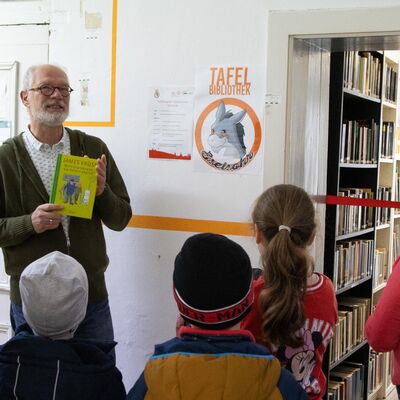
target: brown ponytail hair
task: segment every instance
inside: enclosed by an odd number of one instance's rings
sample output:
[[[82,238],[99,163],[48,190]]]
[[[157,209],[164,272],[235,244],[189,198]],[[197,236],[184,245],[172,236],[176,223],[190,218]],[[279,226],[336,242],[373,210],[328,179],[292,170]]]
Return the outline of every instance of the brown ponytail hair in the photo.
[[[268,343],[277,346],[285,344],[294,347],[298,347],[304,343],[299,331],[303,326],[305,320],[304,305],[304,298],[306,291],[308,274],[313,271],[313,259],[308,255],[307,246],[313,242],[316,227],[314,207],[310,198],[304,190],[294,185],[281,184],[272,187],[264,192],[257,200],[252,215],[253,222],[261,235],[264,245],[261,257],[264,270],[263,274],[267,288],[260,293],[259,305],[262,317],[262,330],[264,338]],[[287,226],[280,230],[278,229],[282,225]]]

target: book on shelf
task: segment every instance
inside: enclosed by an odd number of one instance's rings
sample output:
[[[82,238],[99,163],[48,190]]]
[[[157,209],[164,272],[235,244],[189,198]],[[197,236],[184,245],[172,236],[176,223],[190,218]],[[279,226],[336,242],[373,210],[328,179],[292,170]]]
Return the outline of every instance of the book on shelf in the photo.
[[[97,160],[90,158],[71,155],[58,154],[49,203],[62,205],[65,207],[57,213],[71,216],[91,219],[96,195],[97,179],[96,172]]]
[[[395,223],[394,225],[393,232],[393,258],[392,258],[394,262],[400,255],[400,227],[399,223]]]
[[[352,336],[353,317],[352,313],[344,310],[338,310],[338,320],[334,327],[334,335],[330,345],[330,358],[329,363],[331,364],[335,362],[345,355],[349,351],[351,350]]]
[[[344,384],[342,381],[338,382],[339,381],[333,381],[329,380],[328,384],[327,393],[327,398],[330,400],[339,400],[343,398],[344,388],[343,390]]]
[[[351,241],[341,241],[336,244],[333,283],[335,290],[340,289],[349,285],[352,283],[371,275],[374,259],[374,240],[353,240]]]
[[[391,208],[383,207],[377,207],[376,210],[376,217],[375,219],[378,226],[382,224],[386,224],[390,222],[391,212]],[[377,200],[383,200],[387,201],[391,200],[392,188],[383,186],[378,186],[377,193],[376,198],[377,196]]]
[[[382,125],[381,144],[380,155],[381,158],[393,159],[394,151],[393,152],[394,134],[394,122],[383,121]]]
[[[376,122],[373,120],[344,120],[342,126],[341,144],[340,153],[340,162],[344,163],[369,164],[376,163],[376,158],[378,142],[378,134],[379,128]]]
[[[394,67],[385,63],[384,73],[385,77],[385,85],[384,96],[385,100],[391,102],[395,103],[396,101],[397,87],[397,72]]]
[[[396,154],[400,154],[400,130],[398,127],[396,130],[396,137],[395,152]]]
[[[330,380],[332,384],[331,388],[333,399],[342,400],[360,400],[363,398],[364,376],[364,366],[359,363],[345,362],[331,371],[330,374]]]
[[[358,206],[338,205],[337,230],[337,234],[339,236],[359,231],[373,226],[373,211],[372,207]],[[356,198],[373,199],[373,194],[371,188],[340,188],[337,196],[342,196]]]
[[[381,80],[380,76],[381,72],[381,62],[376,53],[367,51],[352,51],[344,53],[344,78],[343,83],[345,88],[358,92],[368,96],[379,98],[380,94],[380,84]]]
[[[352,377],[352,373],[350,372],[338,370],[336,371],[331,371],[330,376],[330,380],[334,381],[343,382],[342,396],[341,399],[352,399],[352,392],[353,388]]]
[[[385,248],[376,248],[375,253],[375,261],[374,284],[374,288],[378,286],[387,281],[389,273],[388,272],[388,250]]]
[[[330,357],[329,362],[331,364],[337,361],[356,346],[365,340],[365,324],[370,312],[370,299],[347,296],[339,299],[338,302],[338,321],[334,327],[334,336],[331,342],[330,349]]]
[[[365,324],[370,314],[370,310],[371,298],[363,298],[347,296],[339,299],[338,304],[339,309],[344,310],[348,310],[353,312],[353,341],[352,345],[354,346],[362,342],[365,338]]]
[[[361,93],[366,94],[368,94],[369,90],[368,83],[368,74],[367,74],[369,67],[370,57],[370,53],[368,52],[359,52],[360,59],[359,64],[359,78],[358,87]]]
[[[395,170],[394,189],[394,201],[400,202],[400,172],[398,167],[396,164]],[[399,215],[400,213],[400,208],[397,208],[393,211],[395,215]]]
[[[365,368],[364,364],[357,362],[346,361],[343,365],[343,367],[348,368],[354,368],[356,376],[355,375],[357,387],[356,393],[359,395],[359,399],[363,399],[364,390],[365,372]]]
[[[373,392],[382,384],[384,373],[384,363],[385,361],[383,353],[378,353],[372,350],[371,350],[369,358],[368,375],[368,391],[370,395]]]
[[[387,371],[389,382],[391,379],[393,368],[393,363],[394,361],[393,356],[393,352],[389,352],[391,353],[386,353],[388,358],[388,363],[389,367]]]

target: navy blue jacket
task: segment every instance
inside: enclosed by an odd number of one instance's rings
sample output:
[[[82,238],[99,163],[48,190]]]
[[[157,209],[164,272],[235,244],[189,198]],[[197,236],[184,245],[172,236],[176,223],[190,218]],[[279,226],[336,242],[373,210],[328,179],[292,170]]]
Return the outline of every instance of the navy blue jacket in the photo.
[[[108,352],[115,347],[116,342],[104,343],[79,339],[63,340],[53,340],[35,335],[24,329],[2,346],[0,346],[0,400],[14,399],[27,400],[120,400],[125,399],[126,393],[122,380],[122,376]]]

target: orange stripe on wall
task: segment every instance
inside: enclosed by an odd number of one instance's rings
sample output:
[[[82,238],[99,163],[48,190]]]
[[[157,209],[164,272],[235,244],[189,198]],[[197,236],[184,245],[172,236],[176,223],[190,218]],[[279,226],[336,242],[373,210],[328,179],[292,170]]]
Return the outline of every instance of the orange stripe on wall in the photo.
[[[150,229],[191,232],[209,232],[227,235],[249,236],[253,235],[252,229],[250,223],[240,222],[233,222],[209,220],[202,220],[166,217],[155,216],[133,215],[128,225],[130,228]]]

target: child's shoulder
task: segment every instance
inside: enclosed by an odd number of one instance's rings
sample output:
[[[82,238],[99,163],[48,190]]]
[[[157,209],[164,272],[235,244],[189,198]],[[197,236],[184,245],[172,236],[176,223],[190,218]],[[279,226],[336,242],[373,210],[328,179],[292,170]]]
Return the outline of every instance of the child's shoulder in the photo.
[[[318,272],[314,272],[312,276],[312,279],[308,282],[307,287],[307,291],[309,292],[313,292],[317,291],[322,290],[334,291],[332,282],[329,277],[323,274]]]
[[[154,352],[153,357],[177,351],[182,351],[182,347],[184,346],[181,339],[177,337],[175,337],[162,343],[156,344],[154,347]]]
[[[318,276],[318,280],[312,285],[307,285],[307,291],[305,299],[306,314],[316,316],[320,314],[325,316],[328,315],[332,317],[332,324],[336,323],[337,315],[337,304],[335,292],[333,285],[330,279],[325,275],[320,273],[316,273]]]
[[[256,295],[263,289],[266,287],[264,278],[262,275],[255,279],[253,281],[253,288]]]
[[[337,309],[335,290],[333,286],[332,281],[325,275],[321,273],[313,273],[318,277],[312,283],[307,285],[307,290],[305,300],[306,305],[313,304],[315,307],[315,303],[328,304],[333,304],[333,309]]]

